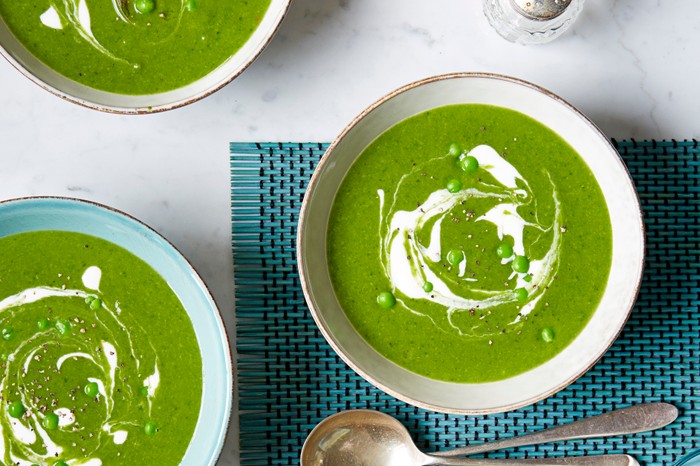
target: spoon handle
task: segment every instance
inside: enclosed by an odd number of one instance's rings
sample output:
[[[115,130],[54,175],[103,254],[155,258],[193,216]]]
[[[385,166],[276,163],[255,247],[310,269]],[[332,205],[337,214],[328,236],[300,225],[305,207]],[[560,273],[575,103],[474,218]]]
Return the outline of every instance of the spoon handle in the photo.
[[[633,457],[626,455],[590,455],[592,456],[572,457],[564,457],[544,459],[515,459],[461,458],[446,458],[430,457],[434,462],[424,463],[424,465],[469,466],[563,466],[638,466],[640,465]]]
[[[464,447],[433,453],[432,456],[445,457],[463,456],[515,447],[567,440],[605,437],[643,432],[657,429],[666,426],[675,420],[679,414],[676,407],[667,403],[658,402],[643,404],[621,409],[538,432],[471,446]]]

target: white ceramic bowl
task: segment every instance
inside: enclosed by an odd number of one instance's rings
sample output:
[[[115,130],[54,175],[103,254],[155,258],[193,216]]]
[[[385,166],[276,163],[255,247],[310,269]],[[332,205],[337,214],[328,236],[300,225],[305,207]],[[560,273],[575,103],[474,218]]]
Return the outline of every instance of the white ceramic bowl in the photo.
[[[314,173],[302,206],[297,241],[299,270],[306,300],[321,331],[332,347],[357,373],[382,390],[411,404],[436,411],[465,414],[483,414],[507,411],[534,403],[566,387],[592,367],[614,342],[627,320],[636,298],[641,280],[644,260],[644,233],[640,204],[628,171],[611,143],[597,127],[575,108],[550,92],[524,81],[504,76],[468,73],[434,77],[404,87],[390,94],[368,108],[347,127],[329,148]],[[335,296],[328,271],[326,252],[326,236],[330,209],[340,183],[356,158],[379,135],[404,119],[436,107],[464,103],[488,104],[516,110],[546,125],[568,142],[588,164],[603,191],[611,216],[613,239],[612,266],[607,286],[598,308],[579,336],[566,348],[551,360],[523,374],[497,382],[474,384],[443,382],[420,376],[393,363],[369,346],[350,324]]]
[[[31,54],[14,36],[0,16],[0,53],[22,74],[44,89],[62,98],[83,106],[102,111],[125,114],[137,114],[157,112],[173,109],[189,104],[207,96],[222,88],[239,75],[255,60],[272,38],[279,27],[289,7],[291,0],[271,0],[270,5],[258,27],[246,43],[236,53],[220,66],[202,78],[186,86],[171,91],[155,94],[133,96],[108,92],[95,89],[76,82],[62,75],[50,68]]]
[[[31,231],[52,230],[79,232],[106,240],[129,251],[150,265],[168,284],[181,301],[191,320],[201,352],[203,368],[202,402],[194,433],[181,464],[191,466],[211,466],[215,464],[221,451],[228,426],[232,403],[232,365],[229,343],[220,314],[206,286],[187,260],[165,239],[146,225],[123,213],[101,205],[76,199],[45,197],[33,197],[0,202],[0,237]]]

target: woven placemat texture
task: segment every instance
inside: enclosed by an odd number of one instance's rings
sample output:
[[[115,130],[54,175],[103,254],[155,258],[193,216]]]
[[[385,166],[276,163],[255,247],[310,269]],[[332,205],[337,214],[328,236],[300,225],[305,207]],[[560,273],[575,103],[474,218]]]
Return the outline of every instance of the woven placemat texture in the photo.
[[[325,417],[345,409],[368,408],[380,410],[398,418],[407,426],[421,449],[436,450],[528,432],[637,403],[663,400],[677,405],[682,412],[676,423],[654,432],[616,438],[549,444],[495,453],[492,457],[534,457],[590,454],[596,452],[629,453],[647,465],[669,465],[700,445],[700,269],[700,150],[697,141],[613,141],[634,178],[643,206],[647,232],[647,261],[642,288],[633,315],[618,341],[599,363],[569,388],[537,404],[505,414],[471,417],[440,414],[412,407],[377,390],[354,373],[337,357],[318,331],[305,304],[296,269],[295,238],[298,214],[307,182],[326,145],[318,143],[231,143],[232,225],[236,294],[238,371],[241,465],[298,465],[299,451],[310,430]]]

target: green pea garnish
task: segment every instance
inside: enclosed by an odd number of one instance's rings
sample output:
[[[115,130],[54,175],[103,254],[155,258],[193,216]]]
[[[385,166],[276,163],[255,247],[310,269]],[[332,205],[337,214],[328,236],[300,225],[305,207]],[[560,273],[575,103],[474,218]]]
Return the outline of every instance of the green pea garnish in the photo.
[[[157,425],[152,421],[147,421],[144,425],[144,431],[146,435],[151,436],[156,434],[157,430]]]
[[[42,331],[48,329],[50,325],[50,323],[49,319],[45,318],[42,318],[37,321],[37,328]]]
[[[527,273],[530,266],[530,262],[528,258],[524,256],[520,256],[516,255],[512,263],[513,270],[519,273]]]
[[[462,250],[457,249],[453,249],[448,252],[446,258],[448,263],[454,266],[458,266],[460,263],[464,258],[464,254]]]
[[[10,341],[14,339],[16,335],[12,327],[6,326],[7,327],[3,327],[0,333],[5,341]]]
[[[496,252],[499,258],[510,258],[513,254],[513,247],[508,243],[502,242],[497,248]]]
[[[152,13],[155,9],[155,1],[153,0],[137,0],[135,4],[137,11],[143,14]]]
[[[462,182],[457,179],[452,179],[448,181],[446,185],[446,189],[451,193],[455,193],[459,192],[462,188]]]
[[[53,466],[69,466],[68,463],[67,463],[63,461],[59,461],[54,463],[53,462]]]
[[[377,297],[377,302],[381,307],[386,308],[391,308],[396,304],[396,300],[394,296],[391,292],[385,291],[380,293]]]
[[[84,393],[89,397],[93,398],[97,396],[99,392],[99,387],[97,383],[93,382],[88,382],[84,387]]]
[[[526,300],[528,296],[528,291],[524,288],[518,288],[514,290],[514,294],[517,300],[522,302]]]
[[[102,304],[102,300],[98,298],[96,298],[92,300],[89,305],[90,309],[95,310],[97,310],[101,308]]]
[[[553,342],[555,337],[554,331],[551,328],[547,327],[548,328],[544,328],[541,332],[541,337],[544,342],[549,343]]]
[[[457,143],[451,143],[449,147],[448,154],[455,157],[459,156],[462,152],[462,150],[459,144]]]
[[[478,170],[479,166],[478,160],[472,156],[467,156],[461,159],[459,163],[462,170],[468,174],[473,174]]]
[[[55,324],[55,327],[60,336],[63,336],[69,333],[70,333],[71,327],[70,322],[64,319],[58,319]]]
[[[433,289],[433,285],[431,282],[427,281],[426,281],[423,286],[423,290],[427,293],[430,293]]]
[[[196,1],[194,0],[186,0],[185,4],[187,11],[192,11],[196,10],[197,6]]]
[[[148,387],[144,386],[141,386],[139,390],[140,395],[144,397],[147,397],[149,392]]]
[[[532,277],[531,275],[527,275],[523,277],[523,280],[528,283],[532,281]]]
[[[25,407],[22,403],[21,401],[13,401],[8,407],[8,411],[10,416],[14,418],[19,418],[26,412],[26,408]]]
[[[53,430],[57,428],[59,424],[59,416],[53,413],[51,413],[46,415],[42,421],[42,425],[45,429],[49,430]]]

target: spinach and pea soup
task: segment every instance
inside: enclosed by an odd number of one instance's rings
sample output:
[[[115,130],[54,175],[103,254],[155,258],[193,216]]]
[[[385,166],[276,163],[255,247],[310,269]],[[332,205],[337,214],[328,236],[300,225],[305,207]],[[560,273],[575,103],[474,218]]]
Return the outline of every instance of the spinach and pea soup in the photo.
[[[2,403],[0,418],[0,465],[97,466],[106,465],[178,465],[184,455],[198,419],[202,393],[202,362],[193,327],[181,303],[165,281],[145,262],[118,246],[94,237],[70,232],[42,231],[0,237],[0,396]]]
[[[368,146],[351,167],[337,193],[330,216],[327,244],[329,272],[338,301],[354,327],[374,349],[397,364],[426,377],[447,381],[469,383],[495,381],[513,376],[545,363],[572,342],[592,316],[605,289],[611,264],[612,240],[610,218],[602,192],[589,168],[573,148],[547,127],[521,113],[494,106],[465,104],[438,108],[416,115],[387,130]]]
[[[179,88],[196,81],[218,67],[237,52],[255,31],[270,4],[270,0],[8,0],[0,0],[0,16],[17,39],[38,59],[59,73],[82,84],[101,90],[122,94],[139,95],[163,92]]]

